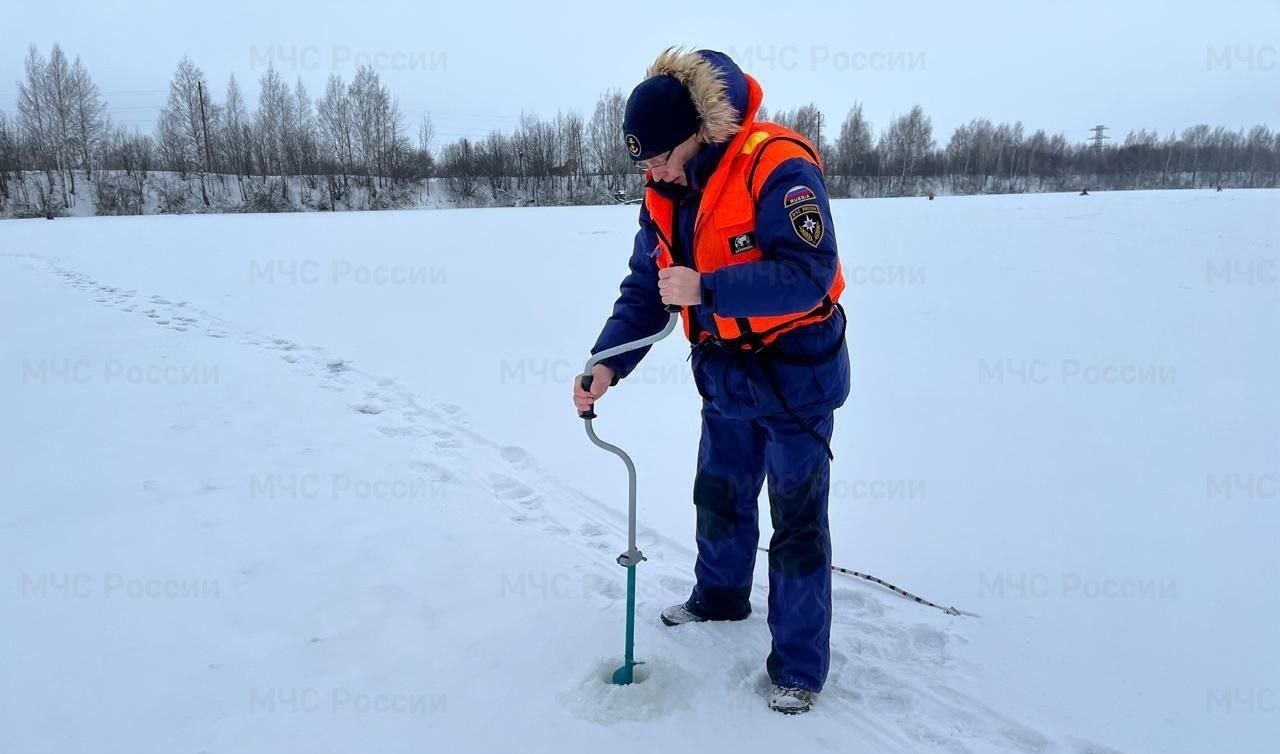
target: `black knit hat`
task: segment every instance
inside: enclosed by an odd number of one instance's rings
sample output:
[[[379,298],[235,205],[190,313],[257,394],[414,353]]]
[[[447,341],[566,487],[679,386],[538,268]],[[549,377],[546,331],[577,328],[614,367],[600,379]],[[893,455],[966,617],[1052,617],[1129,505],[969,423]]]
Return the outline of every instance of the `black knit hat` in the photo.
[[[672,75],[660,75],[645,80],[633,90],[627,102],[623,125],[624,138],[629,156],[634,161],[644,160],[670,151],[696,133],[700,126],[699,115],[688,89]]]

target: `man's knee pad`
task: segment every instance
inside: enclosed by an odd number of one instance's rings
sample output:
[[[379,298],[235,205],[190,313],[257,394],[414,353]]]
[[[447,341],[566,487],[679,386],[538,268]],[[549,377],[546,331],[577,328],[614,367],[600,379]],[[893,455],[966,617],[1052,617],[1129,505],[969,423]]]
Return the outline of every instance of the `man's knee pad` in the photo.
[[[771,517],[774,533],[770,549],[770,563],[773,568],[785,577],[803,577],[827,567],[829,543],[825,512],[826,503],[820,472],[816,472],[794,490],[779,491],[771,495]]]
[[[695,478],[694,489],[694,503],[697,509],[697,535],[708,540],[721,540],[731,538],[738,533],[742,518],[738,508],[742,490],[730,480],[707,472],[699,472]]]

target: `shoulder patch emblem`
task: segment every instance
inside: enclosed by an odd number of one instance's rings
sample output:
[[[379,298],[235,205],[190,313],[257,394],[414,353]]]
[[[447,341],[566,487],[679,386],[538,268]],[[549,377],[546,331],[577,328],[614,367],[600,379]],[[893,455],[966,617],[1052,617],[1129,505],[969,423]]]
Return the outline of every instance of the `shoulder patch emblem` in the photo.
[[[792,188],[784,195],[784,208],[788,208],[801,203],[816,200],[816,193],[810,188],[806,186],[800,185]]]
[[[756,248],[756,238],[754,232],[749,232],[734,236],[729,239],[729,250],[732,255],[741,254]]]
[[[627,134],[625,138],[626,146],[632,158],[638,158],[642,151],[642,147],[637,137],[633,134]]]
[[[789,217],[792,226],[797,235],[808,244],[817,248],[823,239],[825,233],[821,212],[816,205],[810,204],[797,207],[790,212]]]

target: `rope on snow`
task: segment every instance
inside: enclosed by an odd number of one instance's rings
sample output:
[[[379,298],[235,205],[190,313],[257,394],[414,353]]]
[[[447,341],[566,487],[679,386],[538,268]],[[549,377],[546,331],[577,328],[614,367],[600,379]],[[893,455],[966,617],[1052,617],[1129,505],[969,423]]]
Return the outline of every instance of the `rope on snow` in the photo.
[[[880,578],[867,574],[833,565],[830,570],[871,582],[888,589],[908,600],[943,611],[949,615],[968,617],[981,617],[976,614],[961,610],[955,607],[944,607],[918,596]],[[769,553],[768,548],[758,547],[758,551]]]

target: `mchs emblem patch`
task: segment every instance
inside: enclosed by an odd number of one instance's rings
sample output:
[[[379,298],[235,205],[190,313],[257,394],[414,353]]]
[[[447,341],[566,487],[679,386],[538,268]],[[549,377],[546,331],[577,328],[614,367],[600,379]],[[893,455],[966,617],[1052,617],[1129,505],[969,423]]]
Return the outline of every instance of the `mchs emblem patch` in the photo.
[[[789,219],[794,230],[799,237],[814,248],[818,247],[824,237],[824,227],[822,215],[818,207],[814,203],[797,207],[789,213]]]

